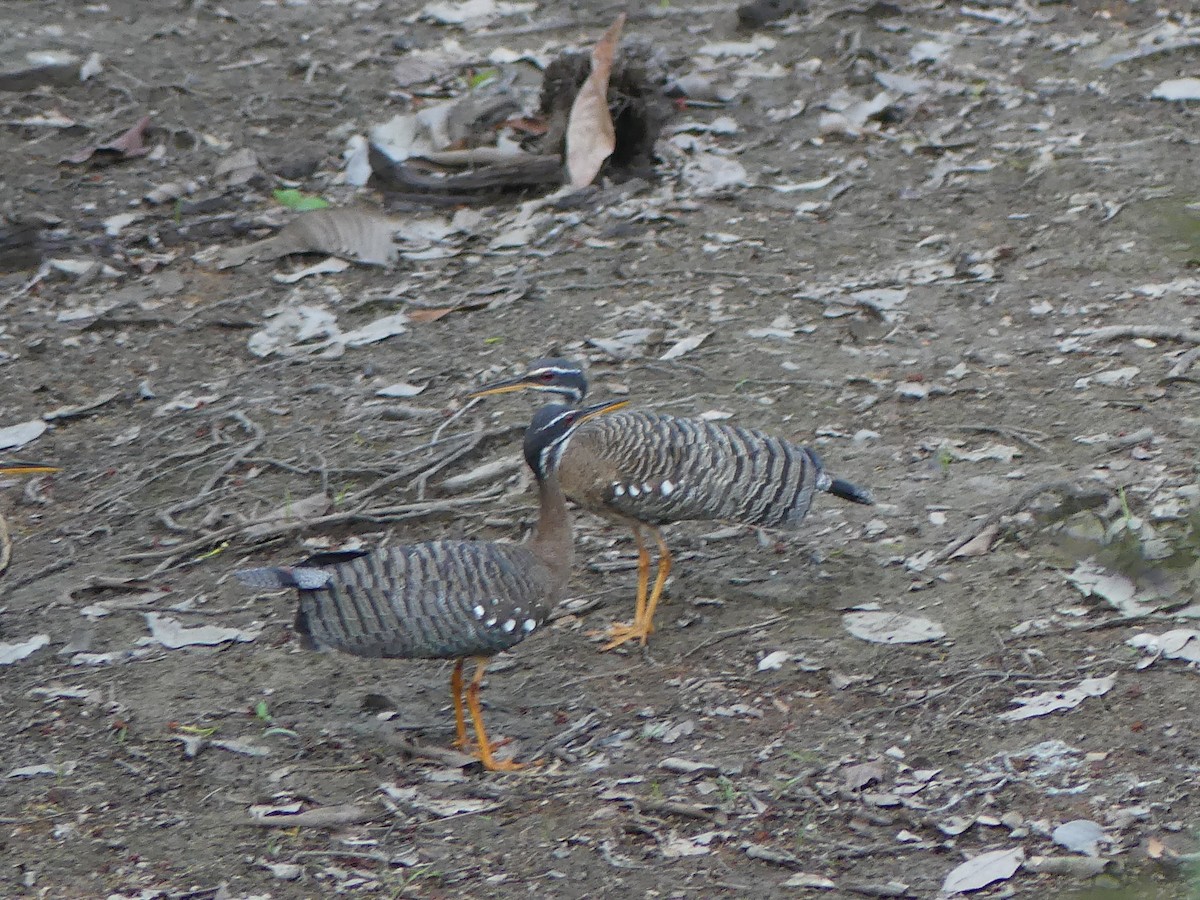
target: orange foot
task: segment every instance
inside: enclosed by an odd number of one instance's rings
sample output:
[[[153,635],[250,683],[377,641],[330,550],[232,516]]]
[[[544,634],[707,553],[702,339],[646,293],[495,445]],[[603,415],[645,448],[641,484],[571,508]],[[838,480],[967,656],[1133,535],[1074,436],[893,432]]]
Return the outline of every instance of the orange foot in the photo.
[[[492,771],[508,772],[509,771],[520,771],[528,766],[524,763],[520,763],[510,759],[506,759],[502,760],[496,759],[489,754],[478,754],[478,758],[483,762],[485,769]]]
[[[479,745],[474,741],[463,737],[452,742],[452,746],[457,750],[469,755],[479,756]],[[513,742],[513,738],[504,737],[490,743],[492,751],[505,746]]]
[[[610,625],[607,635],[611,639],[601,648],[601,652],[610,651],[632,640],[639,640],[642,645],[646,645],[649,636],[653,631],[653,626],[646,627],[636,624],[614,623]]]

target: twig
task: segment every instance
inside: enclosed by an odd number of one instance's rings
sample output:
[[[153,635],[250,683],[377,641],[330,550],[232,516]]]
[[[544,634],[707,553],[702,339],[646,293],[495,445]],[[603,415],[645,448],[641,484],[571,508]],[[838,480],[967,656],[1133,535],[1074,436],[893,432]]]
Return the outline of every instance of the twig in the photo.
[[[8,569],[11,558],[12,543],[6,519],[0,513],[0,576]]]
[[[759,630],[779,622],[786,617],[782,614],[777,614],[761,622],[750,625],[725,630],[717,633],[684,653],[681,658],[686,658],[704,649],[731,637]]]
[[[1152,339],[1200,344],[1200,331],[1165,326],[1143,325],[1119,325],[1098,328],[1077,330],[1074,334],[1099,341],[1107,341],[1128,338]]]
[[[644,799],[632,799],[631,803],[636,812],[643,814],[647,812],[681,816],[691,818],[710,820],[722,820],[726,817],[716,809],[712,810],[679,801]]]
[[[478,758],[458,751],[433,745],[422,745],[408,739],[392,735],[385,735],[385,741],[389,746],[399,750],[412,758],[422,758],[432,760],[454,768],[462,768],[474,765],[481,766],[482,764]]]
[[[994,434],[1009,438],[1044,453],[1048,451],[1045,446],[1026,435],[1035,435],[1042,440],[1046,440],[1050,437],[1042,432],[1031,429],[1024,429],[1007,426],[997,426],[982,424],[958,424],[945,427],[965,431]]]
[[[1010,503],[994,511],[983,519],[973,532],[964,536],[960,536],[937,552],[931,562],[942,562],[950,558],[954,553],[984,532],[996,525],[1004,518],[1015,514],[1040,495],[1046,493],[1056,493],[1066,497],[1078,497],[1086,494],[1085,489],[1075,483],[1064,480],[1056,480],[1037,485],[1027,490]]]
[[[261,827],[307,827],[330,828],[379,820],[388,817],[389,813],[385,809],[359,804],[344,804],[344,805],[316,808],[293,814],[284,814],[239,820],[239,824],[245,824]]]
[[[1189,370],[1200,357],[1200,345],[1183,353],[1164,377],[1162,381],[1178,380],[1184,378]]]
[[[252,435],[252,439],[240,448],[208,478],[197,494],[188,500],[177,503],[160,512],[160,518],[169,523],[174,515],[194,508],[202,504],[215,489],[218,483],[235,468],[260,447],[264,439],[263,429],[240,411],[234,411],[226,414]]]
[[[544,743],[532,756],[541,757],[554,750],[567,744],[580,735],[591,731],[600,725],[600,718],[598,713],[594,711],[584,716],[564,730]]]
[[[351,510],[307,519],[293,519],[281,521],[276,517],[265,517],[222,528],[194,540],[163,549],[123,555],[117,561],[129,561],[159,559],[169,556],[180,556],[206,549],[217,543],[235,537],[255,526],[276,525],[271,531],[259,532],[258,536],[264,540],[295,530],[354,521],[399,521],[441,513],[490,501],[494,498],[494,492],[451,500],[410,504],[401,506]]]

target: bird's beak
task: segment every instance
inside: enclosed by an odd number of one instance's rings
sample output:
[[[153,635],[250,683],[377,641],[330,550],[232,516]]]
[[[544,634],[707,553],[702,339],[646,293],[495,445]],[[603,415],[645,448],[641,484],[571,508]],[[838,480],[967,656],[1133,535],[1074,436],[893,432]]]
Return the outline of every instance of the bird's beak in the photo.
[[[629,405],[631,401],[627,398],[611,400],[584,407],[580,410],[580,416],[576,423],[577,426],[601,415],[620,409]]]
[[[536,387],[537,383],[529,380],[527,376],[521,376],[516,378],[499,381],[488,384],[477,390],[467,395],[468,399],[473,399],[498,394],[515,392],[532,387]]]
[[[14,476],[57,473],[61,470],[57,467],[39,464],[27,463],[17,463],[9,465],[0,464],[0,475],[9,476]]]

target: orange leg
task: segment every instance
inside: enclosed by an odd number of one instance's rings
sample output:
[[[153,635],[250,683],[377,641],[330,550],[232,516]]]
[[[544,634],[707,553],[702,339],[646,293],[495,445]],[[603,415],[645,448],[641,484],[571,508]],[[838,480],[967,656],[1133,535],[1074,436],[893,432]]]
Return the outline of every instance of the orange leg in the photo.
[[[465,750],[471,747],[467,734],[464,710],[463,691],[463,659],[457,659],[451,677],[451,684],[452,698],[455,715],[457,737],[454,743],[454,747]]]
[[[654,632],[653,618],[672,567],[672,555],[665,543],[659,530],[655,528],[653,533],[657,543],[659,552],[659,560],[657,573],[654,586],[640,624],[641,641],[642,645],[646,645],[649,635]]]
[[[490,771],[512,771],[524,768],[523,764],[508,760],[496,760],[492,753],[494,746],[488,740],[483,722],[481,705],[479,698],[480,688],[487,663],[487,657],[477,657],[475,673],[466,691],[466,700],[478,742],[479,757],[486,769]]]
[[[633,529],[638,551],[638,586],[633,623],[629,625],[613,622],[608,633],[610,640],[601,648],[602,652],[614,649],[632,639],[639,638],[645,643],[645,638],[640,629],[641,623],[645,615],[649,585],[650,557],[640,527],[635,525]]]

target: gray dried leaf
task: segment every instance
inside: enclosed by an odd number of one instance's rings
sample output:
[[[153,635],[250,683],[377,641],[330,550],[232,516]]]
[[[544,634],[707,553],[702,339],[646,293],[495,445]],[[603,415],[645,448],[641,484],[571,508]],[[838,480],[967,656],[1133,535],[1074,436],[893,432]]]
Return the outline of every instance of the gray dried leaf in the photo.
[[[959,865],[948,874],[942,886],[943,893],[965,893],[977,890],[999,881],[1003,881],[1012,877],[1020,867],[1025,858],[1024,848],[1017,847],[1007,850],[999,850],[983,853]]]
[[[1200,78],[1192,77],[1169,79],[1158,84],[1152,91],[1150,96],[1155,99],[1171,101],[1189,101],[1200,100]]]
[[[416,385],[404,382],[399,382],[379,389],[375,392],[376,396],[391,398],[410,398],[418,395],[424,391],[428,385]]]
[[[74,760],[56,764],[38,764],[15,768],[8,773],[6,777],[11,778],[22,778],[44,776],[63,777],[72,774],[78,764]]]
[[[1091,820],[1078,819],[1056,826],[1051,836],[1053,841],[1068,850],[1088,856],[1095,857],[1099,855],[1101,844],[1109,843],[1110,839],[1101,826]]]
[[[499,802],[468,798],[440,799],[432,798],[422,794],[416,787],[402,787],[392,784],[383,784],[380,789],[391,799],[442,818],[459,815],[484,812],[499,807]]]
[[[678,341],[665,352],[659,359],[663,361],[668,361],[677,359],[697,348],[710,336],[712,332],[703,332],[689,336]]]
[[[953,446],[945,445],[941,449],[954,460],[970,462],[995,461],[1010,463],[1014,458],[1022,455],[1021,449],[1012,446],[1000,444],[989,444],[977,450],[965,451]]]
[[[42,418],[46,421],[52,421],[79,417],[94,411],[117,397],[120,392],[116,389],[104,392],[89,402],[80,405],[64,406],[43,414]]]
[[[0,643],[0,665],[9,665],[27,657],[48,644],[50,639],[48,634],[38,634],[24,641],[16,643]]]
[[[343,333],[339,341],[350,347],[358,347],[381,341],[393,336],[407,332],[408,315],[403,312],[397,312],[373,321],[365,326]]]
[[[397,251],[391,239],[397,224],[388,217],[370,210],[353,208],[331,208],[307,211],[297,216],[276,235],[246,247],[225,249],[217,261],[219,269],[238,266],[253,258],[269,260],[300,253],[323,253],[348,258],[365,265],[388,266],[394,261]]]
[[[500,2],[500,0],[459,0],[459,2],[444,2],[440,1],[425,4],[419,17],[431,20],[437,24],[461,26],[471,29],[482,27],[495,19],[533,12],[536,8],[536,2]]]
[[[214,178],[217,183],[227,188],[244,184],[251,180],[261,171],[258,158],[254,151],[249,148],[242,148],[221,159],[214,171]]]
[[[1137,599],[1137,587],[1127,576],[1107,572],[1092,560],[1087,559],[1077,565],[1076,569],[1066,576],[1068,581],[1081,591],[1084,596],[1095,596],[1101,598],[1126,615],[1137,615],[1149,609],[1149,605]]]
[[[701,196],[749,185],[749,175],[744,165],[732,158],[709,151],[699,151],[685,165],[682,173],[684,181],[696,190]]]
[[[836,888],[836,883],[826,877],[810,873],[799,872],[792,875],[781,884],[782,887],[797,887],[801,888],[829,890]]]
[[[325,349],[341,335],[335,315],[327,309],[307,305],[295,306],[283,305],[270,310],[265,314],[271,317],[265,327],[253,333],[248,340],[248,349],[254,355],[264,357],[277,353],[288,355]]]
[[[847,631],[854,636],[873,643],[890,644],[919,643],[944,638],[946,633],[941,625],[929,619],[884,611],[847,612],[843,617],[843,624]]]
[[[776,670],[781,669],[786,662],[793,656],[790,651],[779,650],[768,654],[759,660],[757,667],[758,671]]]
[[[211,746],[231,752],[254,757],[264,757],[270,755],[271,751],[267,748],[242,739],[210,739]]]
[[[1084,679],[1076,687],[1061,691],[1048,691],[1030,697],[1014,698],[1012,702],[1018,704],[1019,708],[1002,713],[998,717],[1007,721],[1015,721],[1044,715],[1061,710],[1072,709],[1089,697],[1102,696],[1115,685],[1116,673],[1106,677]]]
[[[672,831],[668,837],[660,842],[659,848],[664,858],[673,859],[708,854],[712,852],[711,848],[697,838],[691,838],[683,837]]]
[[[307,277],[323,274],[339,274],[349,268],[351,263],[337,257],[329,257],[324,260],[291,273],[276,273],[271,277],[275,282],[283,284],[293,284]]]
[[[716,58],[732,57],[739,58],[746,58],[758,55],[764,51],[774,49],[777,45],[777,41],[773,38],[763,34],[755,34],[749,41],[729,41],[712,43],[703,46],[697,51],[700,55]]]
[[[1142,668],[1150,665],[1161,656],[1170,659],[1182,659],[1191,663],[1200,663],[1200,631],[1188,628],[1181,628],[1167,631],[1161,634],[1141,633],[1127,640],[1127,644],[1151,654],[1150,658],[1141,660],[1137,667]]]
[[[714,774],[718,773],[718,767],[711,763],[700,762],[674,757],[668,757],[659,762],[659,767],[673,773],[685,775]]]
[[[36,419],[14,425],[0,428],[0,450],[4,450],[22,447],[37,439],[47,430],[48,426],[42,419]]]
[[[152,612],[145,614],[146,622],[151,632],[151,638],[141,640],[157,642],[170,650],[194,645],[211,646],[233,641],[238,642],[251,642],[261,633],[259,629],[249,630],[209,625],[190,628],[183,626],[178,620]]]

